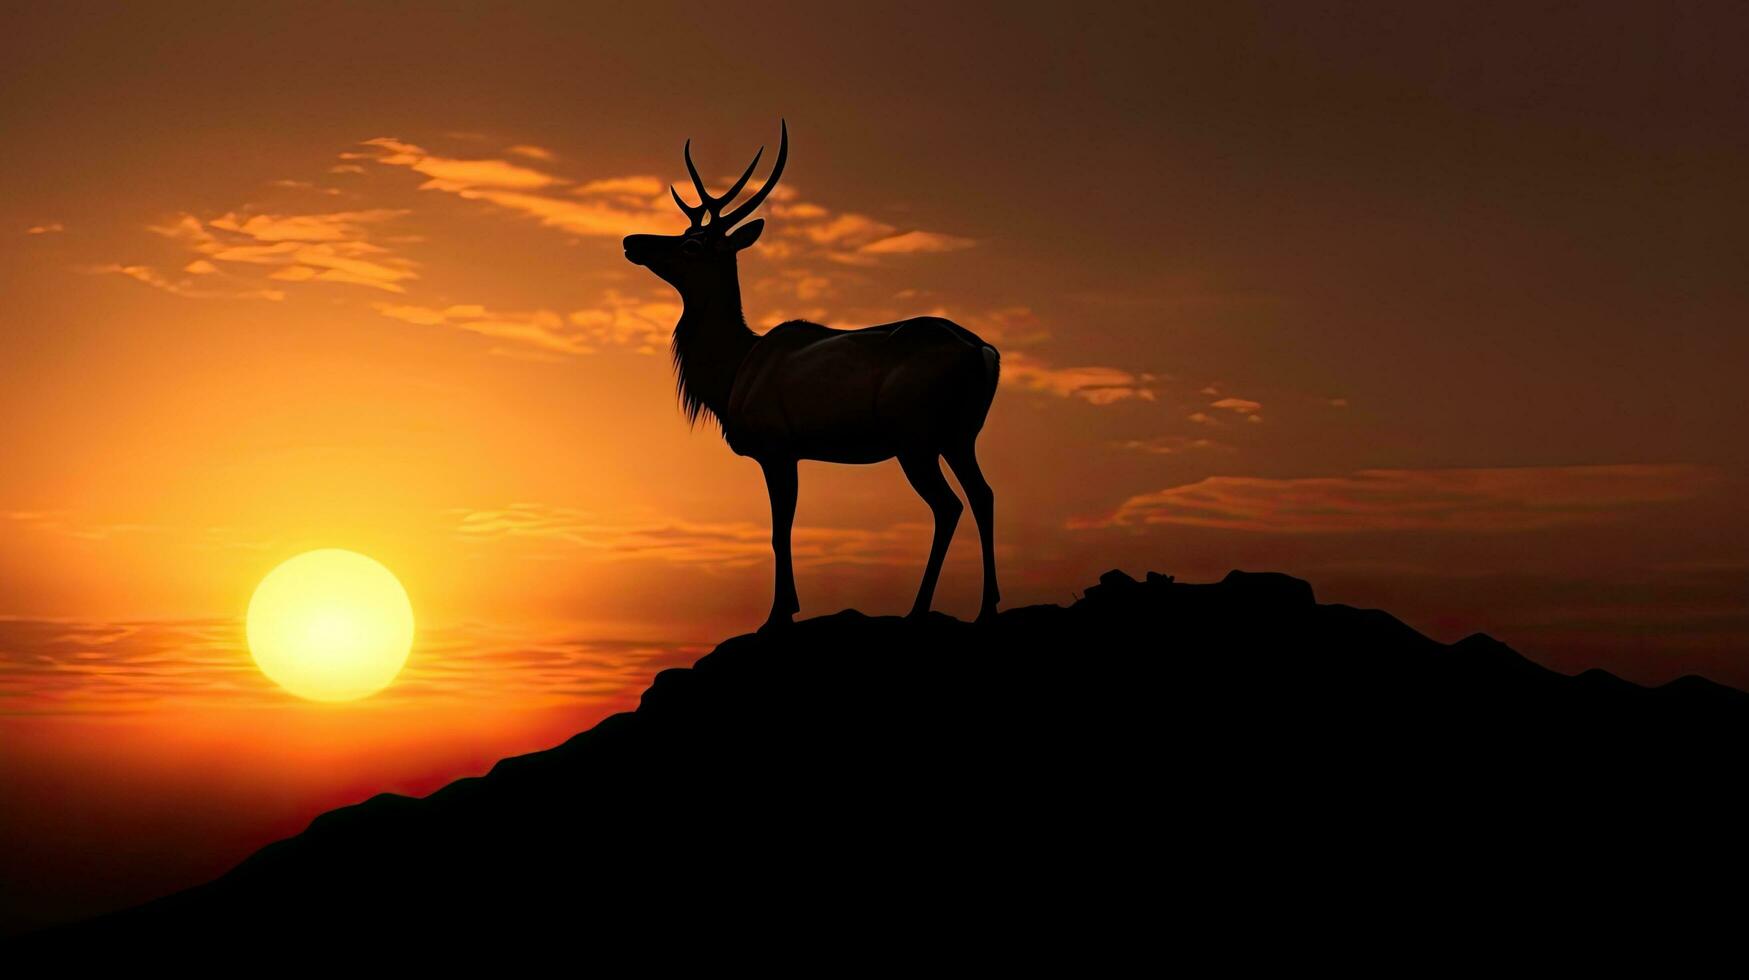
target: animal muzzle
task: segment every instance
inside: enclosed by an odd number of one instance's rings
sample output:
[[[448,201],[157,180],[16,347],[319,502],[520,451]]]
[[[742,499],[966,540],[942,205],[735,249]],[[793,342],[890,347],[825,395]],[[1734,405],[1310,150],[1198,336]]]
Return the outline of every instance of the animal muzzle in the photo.
[[[651,239],[655,236],[643,235],[633,235],[625,237],[623,243],[625,255],[628,261],[638,265],[646,265],[651,251]]]

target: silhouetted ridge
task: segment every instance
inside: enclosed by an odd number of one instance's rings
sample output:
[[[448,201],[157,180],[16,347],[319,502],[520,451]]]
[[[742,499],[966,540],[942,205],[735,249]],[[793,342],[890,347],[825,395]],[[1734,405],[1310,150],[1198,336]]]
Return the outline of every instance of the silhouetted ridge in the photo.
[[[37,937],[35,949],[65,952],[279,941],[289,921],[318,948],[398,929],[449,940],[512,933],[531,943],[714,954],[725,944],[792,955],[818,945],[886,961],[950,945],[1081,963],[1137,955],[1166,927],[1206,944],[1349,922],[1365,901],[1369,921],[1445,922],[1474,911],[1472,889],[1485,889],[1495,912],[1534,895],[1545,920],[1624,890],[1727,867],[1740,834],[1739,754],[1749,727],[1749,695],[1692,677],[1650,690],[1593,670],[1573,678],[1544,669],[1483,634],[1440,645],[1382,612],[1315,603],[1310,585],[1285,575],[1234,572],[1215,585],[1110,572],[1072,605],[1013,608],[982,627],[935,615],[921,623],[848,611],[726,641],[691,667],[658,674],[636,711],[615,715],[551,750],[513,758],[419,800],[387,794],[318,817],[304,833],[265,848],[218,881],[127,912]]]

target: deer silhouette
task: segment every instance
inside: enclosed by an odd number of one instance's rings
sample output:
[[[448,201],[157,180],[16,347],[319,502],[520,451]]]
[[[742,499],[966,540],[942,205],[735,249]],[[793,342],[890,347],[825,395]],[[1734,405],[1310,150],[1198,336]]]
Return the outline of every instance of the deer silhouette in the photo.
[[[724,195],[709,194],[685,145],[684,160],[701,203],[691,206],[671,187],[671,194],[691,225],[682,235],[634,235],[624,238],[626,259],[649,270],[680,292],[684,308],[673,334],[672,350],[680,405],[690,423],[706,412],[716,420],[731,450],[761,465],[770,497],[775,574],[774,600],[764,630],[787,624],[799,610],[791,554],[791,531],[798,492],[797,465],[801,459],[870,465],[896,457],[908,481],[933,512],[935,535],[911,617],[926,615],[962,506],[939,468],[944,457],[964,490],[980,533],[984,569],[979,621],[993,617],[999,600],[994,561],[994,496],[979,467],[974,447],[999,383],[999,351],[966,328],[940,317],[918,317],[848,331],[802,320],[784,321],[760,336],[749,329],[743,316],[736,255],[760,239],[764,218],[736,227],[766,200],[782,175],[788,152],[787,121],[777,157],[767,181],[743,203],[724,214],[752,177],[764,147]]]

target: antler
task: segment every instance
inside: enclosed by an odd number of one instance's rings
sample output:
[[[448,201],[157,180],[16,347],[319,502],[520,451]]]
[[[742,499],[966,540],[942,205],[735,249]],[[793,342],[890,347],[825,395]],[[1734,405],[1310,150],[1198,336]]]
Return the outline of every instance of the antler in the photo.
[[[690,156],[690,139],[686,142],[684,154],[687,167],[700,201],[698,205],[688,205],[671,185],[670,191],[677,205],[688,217],[693,228],[701,227],[703,216],[708,212],[710,218],[709,227],[723,233],[749,215],[765,200],[781,176],[787,157],[787,120],[781,123],[782,130],[780,148],[772,173],[757,192],[725,218],[721,213],[722,208],[731,202],[745,187],[763,154],[763,145],[742,175],[724,195],[716,198],[709,194]]]

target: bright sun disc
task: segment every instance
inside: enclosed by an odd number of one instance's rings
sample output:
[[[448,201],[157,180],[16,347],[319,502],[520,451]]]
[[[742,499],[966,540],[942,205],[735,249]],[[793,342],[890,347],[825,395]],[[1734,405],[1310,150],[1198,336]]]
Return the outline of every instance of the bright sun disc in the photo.
[[[385,566],[363,555],[342,549],[324,549],[303,553],[280,564],[261,581],[249,603],[246,622],[247,641],[254,660],[266,676],[295,695],[318,701],[347,701],[364,697],[383,689],[399,674],[410,652],[414,628],[412,608],[404,588]]]

